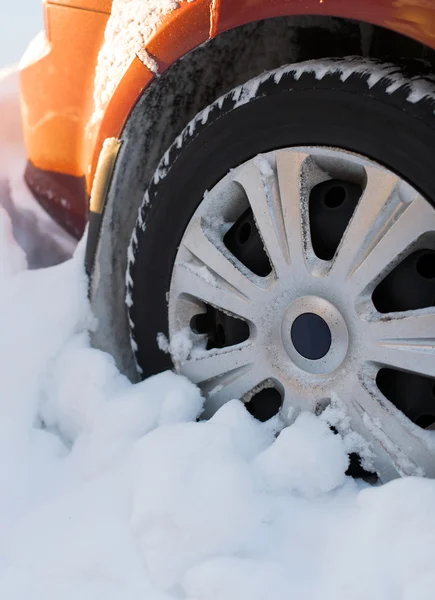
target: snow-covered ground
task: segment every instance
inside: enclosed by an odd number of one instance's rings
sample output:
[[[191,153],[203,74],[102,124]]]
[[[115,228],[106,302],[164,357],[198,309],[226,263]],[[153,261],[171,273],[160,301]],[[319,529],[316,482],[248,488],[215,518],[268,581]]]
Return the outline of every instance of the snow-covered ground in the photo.
[[[13,600],[313,600],[432,600],[435,596],[435,481],[408,478],[375,489],[346,478],[347,458],[341,438],[333,434],[323,420],[303,413],[292,426],[281,430],[277,419],[263,425],[253,419],[237,399],[223,407],[210,422],[197,422],[202,400],[197,389],[187,381],[168,372],[133,386],[119,373],[110,356],[89,347],[88,330],[95,325],[87,300],[87,283],[83,268],[83,244],[79,244],[72,259],[52,267],[73,252],[73,245],[32,201],[21,180],[24,156],[21,142],[16,94],[16,76],[13,72],[0,77],[0,587],[0,599]]]

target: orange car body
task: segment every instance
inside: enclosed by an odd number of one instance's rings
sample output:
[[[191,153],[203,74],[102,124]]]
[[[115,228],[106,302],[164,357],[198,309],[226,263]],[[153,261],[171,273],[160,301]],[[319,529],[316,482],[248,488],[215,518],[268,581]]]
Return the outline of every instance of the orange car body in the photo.
[[[43,205],[73,234],[80,235],[86,223],[89,197],[101,148],[106,138],[119,137],[131,110],[143,90],[153,82],[155,74],[139,57],[141,52],[132,54],[122,76],[104,97],[96,111],[95,98],[96,70],[112,8],[112,0],[59,0],[45,3],[46,37],[36,52],[27,53],[21,66],[22,109],[24,133],[29,162],[26,178],[33,192]],[[435,49],[435,0],[194,0],[180,2],[176,9],[160,19],[149,38],[144,41],[144,50],[156,63],[159,74],[192,49],[224,31],[251,22],[276,16],[307,15],[323,15],[347,18],[384,27],[414,39]]]

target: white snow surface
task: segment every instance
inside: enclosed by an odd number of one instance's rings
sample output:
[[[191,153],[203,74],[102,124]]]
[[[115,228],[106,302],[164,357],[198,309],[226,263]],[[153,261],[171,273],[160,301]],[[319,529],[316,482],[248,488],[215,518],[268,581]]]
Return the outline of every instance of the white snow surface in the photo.
[[[262,424],[254,420],[237,399],[226,405],[208,422],[197,421],[203,401],[197,388],[169,371],[134,386],[118,372],[111,357],[90,347],[88,330],[96,325],[87,301],[87,282],[83,268],[83,240],[71,259],[57,266],[27,270],[27,262],[54,232],[27,225],[27,257],[12,233],[10,204],[0,214],[0,597],[9,600],[140,600],[433,600],[435,585],[435,481],[416,478],[403,479],[373,489],[346,478],[347,458],[344,439],[332,433],[326,421],[304,413],[290,427],[282,428],[277,420]],[[11,137],[2,136],[2,169],[11,155]],[[0,88],[2,107],[8,86],[2,80]],[[25,211],[19,197],[15,199],[15,212]],[[18,173],[21,168],[10,159],[7,168]],[[24,187],[15,186],[15,194],[24,194]],[[8,114],[0,110],[1,120],[8,120]]]

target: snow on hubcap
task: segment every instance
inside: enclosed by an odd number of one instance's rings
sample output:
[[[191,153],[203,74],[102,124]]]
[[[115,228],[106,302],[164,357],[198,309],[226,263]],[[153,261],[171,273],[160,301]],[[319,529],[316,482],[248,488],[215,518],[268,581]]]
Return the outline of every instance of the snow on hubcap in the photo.
[[[168,300],[170,347],[177,370],[199,385],[206,397],[205,416],[211,416],[224,402],[240,397],[255,416],[266,419],[281,409],[282,417],[289,422],[302,410],[316,411],[330,404],[341,407],[347,414],[333,426],[349,440],[349,451],[362,451],[366,468],[373,468],[383,481],[402,475],[423,474],[435,477],[435,441],[430,430],[435,420],[435,210],[415,189],[387,170],[361,156],[336,149],[313,147],[281,150],[256,157],[227,174],[205,197],[186,229],[175,261]]]

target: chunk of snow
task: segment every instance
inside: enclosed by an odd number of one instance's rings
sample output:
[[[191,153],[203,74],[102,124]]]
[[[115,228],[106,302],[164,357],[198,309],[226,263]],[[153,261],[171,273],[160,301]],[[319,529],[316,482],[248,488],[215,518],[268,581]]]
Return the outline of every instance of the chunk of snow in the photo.
[[[188,328],[186,328],[173,335],[170,343],[164,334],[160,332],[157,336],[157,343],[160,350],[171,355],[174,362],[183,362],[188,359],[193,348],[193,332]]]
[[[296,420],[293,425],[282,430],[274,444],[256,459],[256,465],[260,472],[266,488],[275,491],[295,491],[305,496],[310,497],[329,492],[344,484],[345,480],[344,474],[347,469],[349,461],[341,438],[332,434],[327,425],[323,423],[315,416],[304,412]]]

